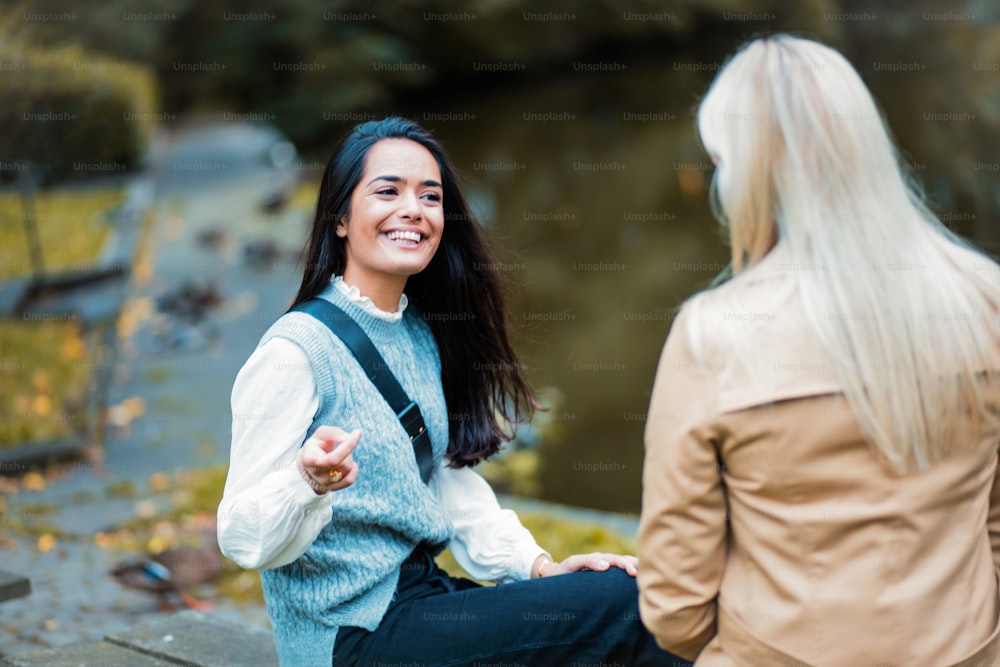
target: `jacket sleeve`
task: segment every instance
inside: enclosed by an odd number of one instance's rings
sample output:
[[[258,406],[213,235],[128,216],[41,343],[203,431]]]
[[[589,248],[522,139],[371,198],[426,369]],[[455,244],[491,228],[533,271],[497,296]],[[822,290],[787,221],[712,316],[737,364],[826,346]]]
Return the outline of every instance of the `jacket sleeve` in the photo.
[[[692,661],[716,633],[716,601],[725,562],[727,531],[727,508],[716,449],[717,436],[712,427],[716,399],[712,369],[694,358],[685,326],[690,313],[686,308],[677,316],[660,358],[646,421],[642,505],[638,538],[640,606],[641,618],[661,647]]]
[[[999,577],[1000,577],[1000,459],[998,459],[991,492],[987,524],[994,565]],[[1000,440],[997,444],[997,449],[1000,449]]]

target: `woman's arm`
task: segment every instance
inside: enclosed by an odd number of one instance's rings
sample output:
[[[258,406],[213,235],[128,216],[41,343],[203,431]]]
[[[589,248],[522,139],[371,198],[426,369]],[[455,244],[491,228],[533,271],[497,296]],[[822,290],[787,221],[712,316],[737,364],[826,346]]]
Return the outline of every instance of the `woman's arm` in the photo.
[[[987,522],[988,532],[995,569],[1000,577],[1000,458],[998,458],[996,471],[990,497],[990,501]],[[998,441],[995,449],[1000,449],[1000,441]]]
[[[674,322],[659,363],[646,423],[642,510],[638,537],[640,606],[641,619],[663,648],[692,661],[716,633],[716,600],[724,567],[727,532],[727,509],[711,424],[716,394],[710,368],[705,368],[692,354],[686,331],[686,311],[682,311]]]
[[[330,493],[318,495],[297,470],[296,457],[318,407],[318,395],[308,359],[303,351],[291,341],[277,338],[256,349],[236,377],[231,399],[233,419],[230,465],[223,497],[218,510],[218,538],[222,553],[244,568],[273,568],[292,562],[305,551],[332,517]]]
[[[537,575],[537,566],[545,561],[542,557],[551,559],[545,550],[538,546],[530,532],[522,526],[516,514],[511,510],[501,508],[491,487],[480,475],[470,468],[449,468],[443,458],[442,463],[430,480],[431,489],[439,499],[454,527],[455,535],[449,546],[456,560],[469,575],[479,580],[504,582],[528,579]]]
[[[540,547],[512,510],[501,508],[491,487],[480,475],[470,468],[449,468],[443,460],[442,465],[431,478],[430,485],[442,503],[455,529],[455,536],[449,546],[457,562],[475,579],[504,582],[552,576],[586,569],[601,571],[617,566],[635,577],[637,570],[636,557],[605,553],[597,553],[572,555],[560,562],[554,561],[549,553]]]

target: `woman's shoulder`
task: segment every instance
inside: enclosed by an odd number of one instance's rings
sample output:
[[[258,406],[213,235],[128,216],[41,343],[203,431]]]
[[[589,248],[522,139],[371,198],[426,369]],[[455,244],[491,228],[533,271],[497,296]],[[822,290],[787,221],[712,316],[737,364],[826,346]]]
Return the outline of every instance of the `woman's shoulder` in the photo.
[[[713,333],[735,326],[745,332],[758,326],[776,321],[779,316],[794,306],[794,283],[775,273],[765,274],[747,272],[718,285],[704,289],[687,298],[678,308],[674,318],[674,326],[700,330],[699,337],[711,337]]]
[[[288,311],[278,317],[268,328],[261,337],[257,347],[262,346],[276,338],[286,339],[304,348],[307,340],[315,337],[323,332],[326,327],[314,317],[304,312],[298,311]]]

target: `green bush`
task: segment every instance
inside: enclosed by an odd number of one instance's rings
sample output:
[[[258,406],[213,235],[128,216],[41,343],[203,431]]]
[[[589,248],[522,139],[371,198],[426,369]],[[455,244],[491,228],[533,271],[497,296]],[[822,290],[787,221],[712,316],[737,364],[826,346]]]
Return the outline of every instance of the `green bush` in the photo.
[[[49,179],[67,179],[127,172],[136,166],[148,142],[157,119],[157,90],[154,76],[148,67],[110,58],[72,46],[41,48],[7,39],[0,41],[0,125],[6,129],[0,137],[0,167],[5,171],[16,171],[22,168],[18,161],[30,161],[45,165]]]

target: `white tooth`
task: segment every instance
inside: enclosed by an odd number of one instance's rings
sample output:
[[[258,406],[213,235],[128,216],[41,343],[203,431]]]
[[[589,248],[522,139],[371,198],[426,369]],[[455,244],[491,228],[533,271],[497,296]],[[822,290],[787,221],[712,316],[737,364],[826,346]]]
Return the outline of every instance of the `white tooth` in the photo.
[[[421,234],[417,232],[401,230],[399,231],[395,231],[388,233],[387,237],[394,241],[403,240],[411,241],[417,244],[421,239]]]

